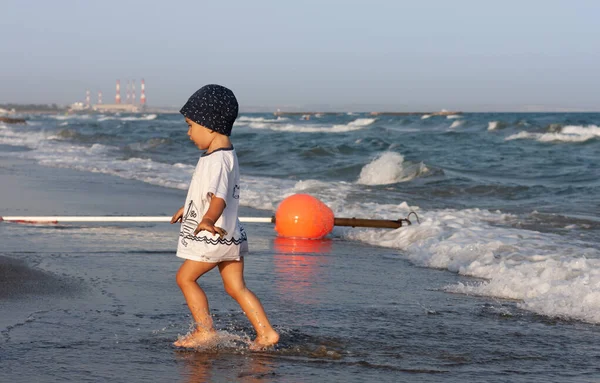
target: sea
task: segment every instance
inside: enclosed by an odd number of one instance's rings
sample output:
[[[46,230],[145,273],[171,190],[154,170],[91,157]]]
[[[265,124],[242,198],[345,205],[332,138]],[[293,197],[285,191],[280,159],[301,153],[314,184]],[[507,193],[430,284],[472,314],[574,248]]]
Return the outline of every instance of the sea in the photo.
[[[181,261],[174,256],[178,229],[168,224],[96,224],[32,225],[0,223],[0,257],[4,257],[5,267],[40,283],[25,289],[8,289],[0,294],[0,311],[5,318],[0,329],[0,381],[179,381],[304,382],[346,381],[411,382],[600,382],[600,113],[468,113],[452,115],[376,115],[368,113],[329,113],[306,116],[241,113],[230,135],[241,165],[241,215],[271,217],[283,199],[297,193],[311,194],[329,206],[337,217],[397,220],[408,216],[412,224],[396,229],[335,227],[325,239],[314,241],[279,238],[270,224],[246,224],[251,252],[245,261],[248,286],[258,295],[282,340],[275,349],[252,353],[246,344],[254,332],[237,305],[224,293],[217,271],[199,280],[207,292],[219,337],[218,343],[205,349],[177,350],[171,343],[189,330],[191,319],[173,277]],[[0,198],[0,215],[41,215],[47,213],[105,215],[171,215],[180,207],[200,152],[187,137],[187,126],[179,114],[138,114],[25,115],[26,125],[0,124],[0,157],[34,170],[23,177],[43,178],[55,204],[66,176],[71,184],[63,190],[68,203],[81,199],[74,209],[34,209],[41,201],[28,206],[5,206]],[[137,210],[116,208],[122,197],[134,202]]]

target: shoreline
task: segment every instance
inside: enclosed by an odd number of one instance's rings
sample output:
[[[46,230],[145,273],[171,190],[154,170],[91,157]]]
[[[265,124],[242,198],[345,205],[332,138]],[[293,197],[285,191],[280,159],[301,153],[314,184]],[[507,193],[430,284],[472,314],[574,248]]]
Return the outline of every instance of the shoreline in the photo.
[[[8,151],[22,151],[22,147],[14,146],[0,145],[0,194],[2,198],[0,205],[0,216],[17,215],[109,215],[170,216],[184,203],[187,191],[147,183],[137,180],[123,178],[113,175],[80,170],[42,165],[31,159],[25,159],[2,155]],[[240,205],[240,216],[269,216],[273,213]],[[143,198],[135,197],[138,193],[143,189]]]

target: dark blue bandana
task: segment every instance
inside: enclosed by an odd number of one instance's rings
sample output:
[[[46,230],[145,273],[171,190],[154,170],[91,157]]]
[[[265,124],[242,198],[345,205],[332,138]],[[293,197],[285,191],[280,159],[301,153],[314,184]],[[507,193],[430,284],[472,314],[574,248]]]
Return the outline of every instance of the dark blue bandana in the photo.
[[[210,84],[202,87],[192,95],[181,109],[180,113],[194,122],[209,129],[230,137],[230,135],[235,119],[237,118],[239,106],[235,96],[231,90],[225,87],[214,84]]]

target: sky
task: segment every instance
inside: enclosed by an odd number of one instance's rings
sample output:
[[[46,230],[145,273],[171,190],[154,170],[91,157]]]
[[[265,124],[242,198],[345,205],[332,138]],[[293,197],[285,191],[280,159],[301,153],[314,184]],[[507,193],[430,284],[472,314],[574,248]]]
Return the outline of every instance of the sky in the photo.
[[[97,91],[102,91],[105,104],[114,100],[115,79],[121,79],[123,101],[125,82],[133,78],[138,84],[145,79],[148,106],[181,106],[195,90],[207,83],[223,84],[234,91],[243,110],[275,109],[429,111],[444,109],[467,111],[600,111],[600,28],[598,24],[600,0],[502,0],[428,0],[302,1],[228,0],[208,1],[198,0],[140,1],[118,0],[3,0],[0,4],[0,103],[50,103],[67,104],[83,100],[88,88],[95,103]]]

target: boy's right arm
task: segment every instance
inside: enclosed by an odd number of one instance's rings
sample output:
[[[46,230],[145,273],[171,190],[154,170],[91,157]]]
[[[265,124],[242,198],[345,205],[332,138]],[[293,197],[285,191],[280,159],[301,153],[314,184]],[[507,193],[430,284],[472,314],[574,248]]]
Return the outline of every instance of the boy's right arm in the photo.
[[[181,222],[184,210],[184,206],[182,206],[173,216],[170,222],[172,224],[176,223],[177,222]]]

